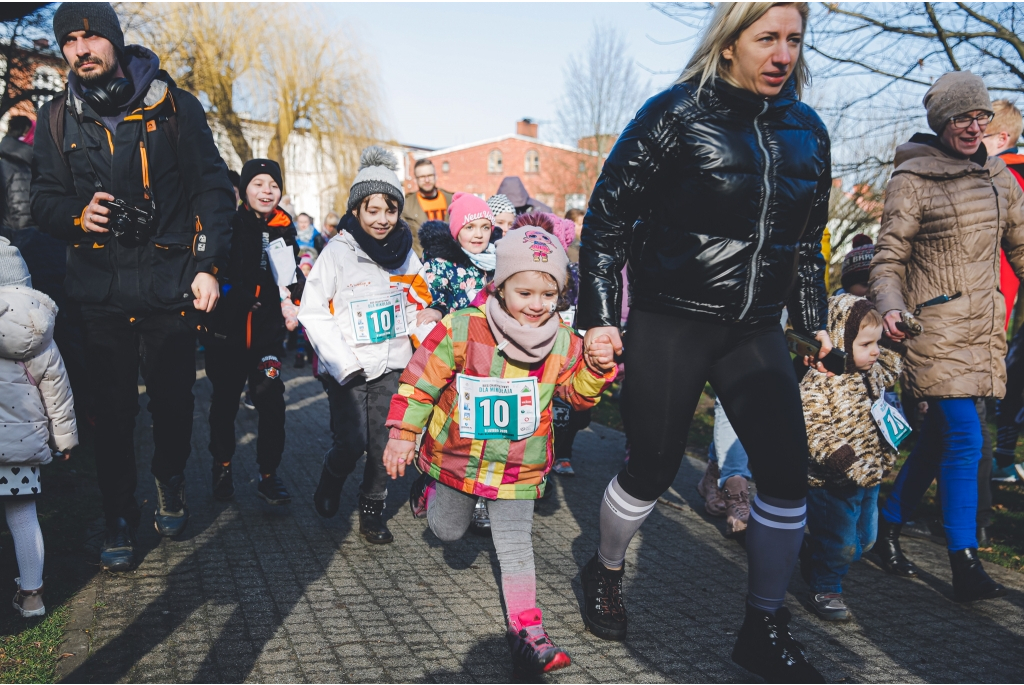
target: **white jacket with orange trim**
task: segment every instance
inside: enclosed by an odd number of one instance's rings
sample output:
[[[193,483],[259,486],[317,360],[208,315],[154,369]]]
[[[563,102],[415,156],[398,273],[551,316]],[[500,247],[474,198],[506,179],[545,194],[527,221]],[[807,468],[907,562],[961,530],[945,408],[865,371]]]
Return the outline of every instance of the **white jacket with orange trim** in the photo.
[[[412,249],[403,265],[391,271],[382,268],[365,253],[351,235],[343,231],[331,239],[317,259],[306,281],[298,317],[319,358],[320,371],[327,373],[342,385],[362,374],[370,381],[390,371],[403,370],[411,359],[413,347],[430,332],[432,325],[416,326],[416,314],[431,302],[426,282],[418,275],[422,264]],[[400,290],[408,333],[377,343],[357,341],[351,303],[383,293],[390,289]]]

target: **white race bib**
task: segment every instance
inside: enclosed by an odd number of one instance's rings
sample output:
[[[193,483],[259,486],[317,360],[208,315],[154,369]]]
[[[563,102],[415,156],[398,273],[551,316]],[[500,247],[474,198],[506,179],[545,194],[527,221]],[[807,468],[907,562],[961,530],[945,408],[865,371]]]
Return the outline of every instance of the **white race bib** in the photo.
[[[349,307],[352,324],[356,341],[363,343],[379,343],[401,336],[407,335],[407,326],[402,291],[395,290],[389,292],[350,302]]]
[[[538,385],[535,377],[514,379],[484,378],[458,374],[457,379],[459,428],[461,437],[483,440],[496,439],[522,440],[533,435],[538,428]]]
[[[873,403],[870,412],[886,441],[896,450],[899,445],[911,432],[911,428],[904,418],[896,409],[880,398]]]

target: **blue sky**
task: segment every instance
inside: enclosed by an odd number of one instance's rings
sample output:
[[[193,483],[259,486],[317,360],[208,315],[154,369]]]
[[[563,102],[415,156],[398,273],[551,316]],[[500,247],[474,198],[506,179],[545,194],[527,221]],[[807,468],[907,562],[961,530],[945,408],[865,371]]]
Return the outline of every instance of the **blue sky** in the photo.
[[[664,41],[688,37],[693,32],[641,2],[631,3],[434,3],[342,3],[318,6],[335,28],[346,32],[376,64],[381,81],[387,131],[399,142],[439,148],[514,132],[514,121],[527,116],[540,122],[540,138],[555,140],[556,105],[563,88],[563,67],[570,55],[583,50],[595,22],[608,22],[622,29],[637,62],[653,70],[680,71],[693,47],[691,43],[659,46],[646,37]],[[655,91],[672,81],[672,75],[650,76]]]

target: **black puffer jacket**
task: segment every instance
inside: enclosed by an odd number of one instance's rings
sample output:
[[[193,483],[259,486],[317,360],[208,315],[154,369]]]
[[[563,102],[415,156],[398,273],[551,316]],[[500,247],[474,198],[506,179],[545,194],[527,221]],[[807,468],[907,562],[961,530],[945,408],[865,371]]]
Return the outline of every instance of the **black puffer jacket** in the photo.
[[[0,179],[4,192],[4,204],[2,224],[8,230],[17,231],[32,225],[30,194],[32,156],[33,147],[9,135],[0,140]]]
[[[826,128],[812,109],[797,100],[793,83],[771,100],[718,81],[705,85],[698,99],[696,82],[677,85],[651,98],[622,133],[611,152],[592,195],[583,228],[578,323],[582,329],[619,324],[622,293],[620,273],[628,258],[633,309],[728,323],[740,321],[755,324],[777,320],[787,304],[794,327],[807,331],[822,330],[828,317],[821,245],[831,187],[830,144]]]

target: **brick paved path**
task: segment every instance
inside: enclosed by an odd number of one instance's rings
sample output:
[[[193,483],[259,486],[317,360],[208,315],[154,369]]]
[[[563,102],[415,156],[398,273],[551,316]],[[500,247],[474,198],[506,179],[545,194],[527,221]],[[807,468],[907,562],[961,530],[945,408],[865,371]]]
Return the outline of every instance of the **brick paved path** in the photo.
[[[408,478],[394,484],[387,503],[395,544],[373,547],[353,534],[357,482],[347,482],[341,513],[331,521],[320,520],[310,503],[328,442],[326,396],[308,372],[287,368],[288,442],[282,473],[295,499],[290,507],[268,507],[255,497],[255,411],[240,409],[235,501],[219,504],[211,498],[206,420],[210,387],[204,377],[196,383],[197,409],[187,492],[192,518],[183,540],[159,540],[148,517],[141,532],[142,564],[132,574],[98,574],[87,590],[96,596],[89,659],[66,677],[68,682],[395,682],[507,682],[511,676],[497,585],[497,562],[488,539],[471,536],[445,549],[407,509]],[[721,536],[720,521],[705,516],[693,488],[701,474],[697,460],[685,460],[678,479],[631,546],[625,586],[631,625],[628,643],[605,643],[584,630],[579,615],[578,568],[595,550],[597,504],[607,482],[619,466],[624,444],[622,434],[597,426],[577,438],[577,478],[556,480],[556,492],[537,506],[534,540],[538,573],[538,597],[551,636],[574,657],[574,665],[550,678],[556,682],[749,681],[749,675],[731,664],[729,654],[742,616],[746,566],[743,548]],[[995,567],[992,574],[1013,589],[1008,598],[967,607],[952,603],[945,550],[928,542],[907,541],[907,551],[926,572],[917,582],[889,577],[867,560],[854,565],[848,578],[848,599],[857,620],[844,625],[823,625],[797,603],[808,588],[795,576],[790,589],[795,633],[829,681],[1020,682],[1024,631],[1024,576]],[[139,436],[141,494],[151,511],[155,491],[148,471],[148,414],[141,414]]]

